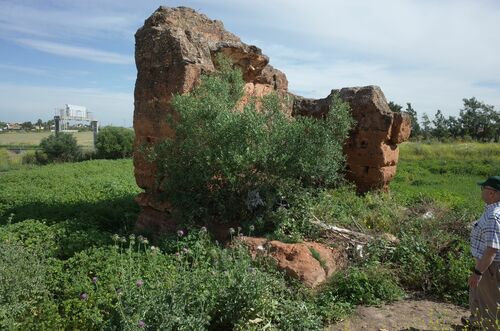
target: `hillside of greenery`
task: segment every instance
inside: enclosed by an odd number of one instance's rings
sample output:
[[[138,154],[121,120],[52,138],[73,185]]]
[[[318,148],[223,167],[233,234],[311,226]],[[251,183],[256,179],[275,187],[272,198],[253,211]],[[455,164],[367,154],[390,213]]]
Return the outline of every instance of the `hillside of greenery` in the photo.
[[[373,243],[365,260],[353,262],[352,267],[317,291],[310,291],[276,271],[268,260],[252,261],[244,250],[237,248],[223,248],[202,231],[193,231],[181,237],[165,237],[153,246],[146,239],[132,236],[133,223],[138,211],[133,199],[139,191],[135,184],[131,160],[104,161],[100,160],[69,164],[59,164],[9,171],[0,175],[0,279],[0,323],[4,329],[158,329],[259,329],[268,324],[275,330],[312,330],[343,317],[357,304],[375,304],[400,298],[406,293],[418,293],[462,305],[467,305],[467,278],[471,260],[468,245],[468,224],[480,215],[482,207],[476,182],[487,175],[500,173],[497,144],[426,144],[406,143],[401,148],[401,160],[390,194],[372,193],[359,197],[349,185],[325,191],[320,196],[304,201],[311,213],[329,223],[355,228],[353,219],[369,233],[391,232],[402,241],[395,250],[387,251],[382,243]],[[290,221],[277,232],[295,238],[305,237],[310,229],[301,222]]]
[[[468,242],[470,224],[480,215],[483,207],[476,182],[488,176],[500,173],[499,145],[490,143],[444,144],[402,143],[398,171],[389,193],[373,192],[358,196],[353,185],[343,180],[344,160],[342,144],[353,124],[347,104],[335,97],[324,122],[301,117],[290,120],[283,115],[281,101],[276,94],[262,98],[259,112],[254,101],[238,112],[233,111],[242,93],[243,81],[240,73],[220,59],[221,71],[205,77],[192,93],[174,97],[173,104],[180,120],[167,119],[176,131],[176,137],[156,146],[139,146],[137,151],[158,165],[156,177],[164,195],[157,198],[169,201],[176,211],[173,215],[182,227],[177,232],[148,238],[133,231],[139,210],[134,199],[140,191],[134,180],[132,160],[92,160],[74,163],[58,163],[79,158],[62,157],[65,135],[47,138],[43,165],[1,162],[0,188],[0,330],[318,330],[349,315],[357,305],[375,305],[417,295],[465,306],[468,302],[467,279],[472,262]],[[238,232],[290,242],[313,240],[337,246],[310,219],[363,232],[377,238],[364,247],[363,254],[352,254],[349,267],[318,288],[311,290],[279,271],[273,261],[263,257],[253,259],[237,240],[226,246],[214,240],[203,225],[212,222],[237,222],[242,225]],[[127,156],[129,144],[121,144],[123,135],[110,131],[101,148],[109,158]],[[395,236],[400,243],[386,242],[387,235]]]

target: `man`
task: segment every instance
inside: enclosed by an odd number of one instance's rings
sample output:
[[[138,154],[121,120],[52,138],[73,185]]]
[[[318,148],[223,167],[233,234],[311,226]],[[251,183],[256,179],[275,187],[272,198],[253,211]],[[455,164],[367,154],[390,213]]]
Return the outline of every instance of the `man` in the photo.
[[[484,181],[477,184],[481,186],[481,195],[483,200],[486,204],[485,211],[473,226],[471,233],[471,248],[472,254],[475,259],[475,265],[472,273],[468,280],[469,288],[469,300],[471,315],[469,319],[462,319],[464,323],[482,330],[500,330],[500,176],[493,176]]]

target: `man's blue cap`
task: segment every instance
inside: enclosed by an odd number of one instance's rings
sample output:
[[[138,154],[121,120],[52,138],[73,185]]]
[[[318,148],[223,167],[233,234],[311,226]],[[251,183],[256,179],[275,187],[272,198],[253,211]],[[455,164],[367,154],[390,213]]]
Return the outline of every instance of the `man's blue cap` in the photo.
[[[484,181],[476,183],[481,186],[485,186],[490,187],[496,190],[496,191],[500,191],[500,176],[492,176],[487,179]]]

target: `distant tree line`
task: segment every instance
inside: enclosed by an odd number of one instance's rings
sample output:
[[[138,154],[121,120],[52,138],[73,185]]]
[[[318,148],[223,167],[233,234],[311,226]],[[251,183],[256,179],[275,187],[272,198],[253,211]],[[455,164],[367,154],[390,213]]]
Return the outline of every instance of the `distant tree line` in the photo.
[[[410,138],[414,140],[428,140],[430,139],[445,140],[455,139],[460,140],[474,140],[484,142],[500,142],[500,113],[494,109],[494,106],[486,104],[473,97],[463,99],[464,105],[460,112],[458,117],[453,116],[445,117],[439,108],[431,119],[427,113],[423,113],[420,123],[417,114],[411,103],[407,103],[407,107],[403,111],[403,107],[391,101],[389,106],[393,112],[404,112],[408,113],[412,120],[412,132]]]
[[[55,123],[53,119],[48,120],[44,122],[41,118],[36,121],[32,122],[33,121],[28,121],[20,123],[16,123],[19,127],[20,130],[29,131],[48,131],[54,128]],[[68,126],[68,129],[82,131],[91,131],[90,125],[86,124],[73,124]],[[0,120],[0,129],[6,129],[9,123]]]

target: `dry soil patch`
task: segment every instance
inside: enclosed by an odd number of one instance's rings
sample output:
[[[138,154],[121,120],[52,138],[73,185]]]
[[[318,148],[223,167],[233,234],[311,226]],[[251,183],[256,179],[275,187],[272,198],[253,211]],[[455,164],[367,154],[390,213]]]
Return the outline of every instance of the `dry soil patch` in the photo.
[[[403,300],[397,302],[379,307],[358,307],[353,315],[348,319],[329,327],[327,331],[339,331],[347,330],[351,331],[364,330],[388,330],[386,331],[401,330],[413,331],[422,330],[462,330],[460,319],[463,316],[467,316],[467,310],[461,307],[450,304],[435,302],[427,300]]]

